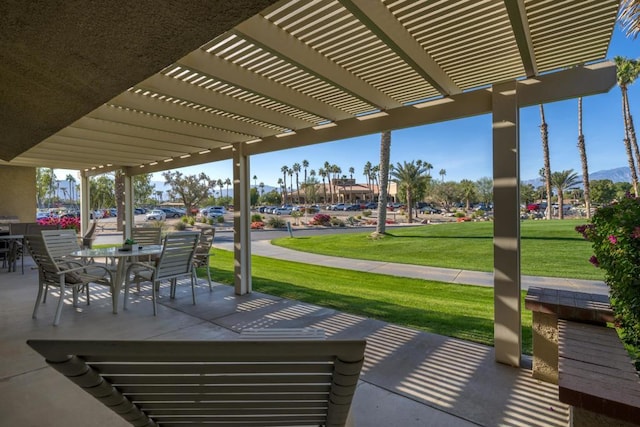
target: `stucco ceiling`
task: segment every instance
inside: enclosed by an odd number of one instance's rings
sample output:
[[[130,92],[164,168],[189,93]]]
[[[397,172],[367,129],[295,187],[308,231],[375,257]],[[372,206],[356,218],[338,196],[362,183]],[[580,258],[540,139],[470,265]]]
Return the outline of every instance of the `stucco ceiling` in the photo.
[[[252,154],[487,112],[486,88],[497,82],[535,77],[552,81],[554,72],[605,58],[619,5],[617,0],[453,0],[442,2],[413,0],[219,1],[186,2],[146,1],[110,3],[79,1],[3,2],[0,6],[1,53],[0,80],[2,110],[0,164],[86,169],[127,167],[146,172],[230,158],[233,147],[243,146],[243,151]],[[457,106],[444,112],[436,108],[451,102]]]

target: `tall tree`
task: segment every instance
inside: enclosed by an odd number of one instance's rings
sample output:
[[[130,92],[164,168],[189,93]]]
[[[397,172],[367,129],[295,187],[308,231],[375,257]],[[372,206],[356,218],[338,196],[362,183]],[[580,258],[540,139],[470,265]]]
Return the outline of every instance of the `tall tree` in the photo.
[[[252,178],[254,181],[254,188],[258,189],[257,188],[257,175],[253,175],[253,178]]]
[[[541,122],[540,128],[543,153],[544,168],[544,180],[547,197],[547,203],[546,218],[550,220],[552,215],[551,202],[551,171],[549,153],[548,126],[545,119],[544,108],[540,103],[539,107]]]
[[[232,183],[231,179],[227,177],[224,182],[224,183],[226,187],[226,195],[228,199],[229,197],[229,187]]]
[[[323,188],[323,198],[324,203],[327,203],[327,199],[326,188],[325,182],[327,177],[327,173],[325,169],[323,168],[319,168],[318,171],[318,175],[321,176],[322,180]]]
[[[404,193],[407,205],[408,218],[408,222],[412,224],[413,214],[414,196],[424,190],[426,183],[426,171],[421,162],[409,162],[404,161],[402,165],[399,161],[395,166],[390,166],[390,175],[392,180],[397,184],[398,190]]]
[[[302,165],[304,173],[304,181],[302,182],[306,183],[307,181],[307,170],[309,166],[309,161],[307,160],[303,160],[302,163]]]
[[[74,189],[76,181],[72,174],[67,174],[66,179],[66,180],[68,184],[69,194],[69,198],[71,199],[72,203],[75,201],[74,193]]]
[[[440,169],[439,174],[441,177],[442,182],[444,182],[444,178],[445,178],[447,171],[446,173],[446,169]]]
[[[290,184],[289,188],[290,194],[290,201],[292,205],[293,203],[293,176],[294,172],[292,168],[291,168],[288,170],[288,174],[290,178]]]
[[[149,174],[142,174],[133,176],[133,184],[134,190],[133,199],[135,204],[138,205],[147,203],[153,193],[155,186],[151,182],[152,178],[152,174],[148,173]],[[208,181],[205,183],[208,184]]]
[[[114,179],[115,201],[117,211],[116,224],[116,230],[122,233],[123,229],[125,206],[125,172],[121,169],[119,169],[114,172]]]
[[[493,179],[489,177],[480,177],[476,182],[476,187],[480,201],[484,203],[488,207],[491,203],[493,199]]]
[[[216,184],[219,188],[219,198],[221,198],[223,197],[222,193],[224,186],[224,181],[220,178],[216,180]]]
[[[640,31],[640,0],[623,0],[620,7],[619,19],[628,37],[636,38]]]
[[[350,201],[353,202],[353,174],[355,173],[355,169],[354,167],[350,167],[349,169],[350,179]]]
[[[590,187],[587,157],[585,145],[585,141],[582,129],[582,97],[578,97],[578,141],[577,145],[579,152],[581,161],[582,171],[583,191],[583,195],[587,218],[591,217],[590,207],[591,203],[590,198]]]
[[[332,170],[332,166],[328,161],[324,161],[324,169],[326,172],[328,184],[329,192],[332,205],[334,199],[332,191],[332,176],[331,178]]]
[[[372,165],[370,161],[367,161],[364,166],[363,171],[364,176],[365,174],[367,185],[368,190],[369,188],[370,197],[371,197],[370,201],[373,201],[373,191],[371,185],[371,173]]]
[[[281,203],[284,204],[286,203],[286,183],[282,178],[278,178],[277,184],[281,189],[282,194],[282,198]]]
[[[261,197],[264,193],[264,189],[265,185],[264,182],[260,182],[258,186],[260,189],[260,195]]]
[[[473,181],[466,179],[462,179],[459,185],[461,194],[466,205],[466,209],[468,212],[471,208],[471,202],[477,195],[477,189],[476,185]]]
[[[628,160],[634,193],[638,196],[638,177],[636,163],[634,160],[633,151],[635,151],[636,158],[640,160],[633,122],[630,113],[628,97],[628,86],[634,82],[640,72],[640,66],[638,61],[631,60],[617,55],[614,59],[616,64],[617,74],[617,83],[620,88],[622,96],[622,107],[624,127],[625,131],[623,140]]]
[[[281,167],[281,171],[283,174],[283,185],[284,183],[283,190],[283,204],[287,204],[287,193],[286,189],[287,175],[289,171],[289,169],[287,165],[285,165]]]
[[[170,193],[172,197],[183,203],[187,212],[191,212],[192,208],[195,208],[209,197],[209,177],[202,173],[198,175],[185,175],[178,171],[173,172],[169,171],[162,173],[166,184],[170,186]],[[223,180],[217,180],[218,184]]]
[[[378,218],[376,230],[373,234],[373,237],[380,237],[386,233],[386,219],[387,187],[389,175],[391,140],[391,131],[385,131],[381,133],[380,154],[380,162],[379,167],[380,173],[378,209]]]
[[[553,187],[557,189],[558,199],[558,212],[559,219],[563,219],[564,215],[564,210],[563,206],[564,198],[564,192],[577,184],[579,180],[577,174],[571,169],[569,170],[564,170],[560,172],[554,172],[550,175],[551,179],[550,180],[553,186]],[[550,211],[552,209],[547,209]]]
[[[292,167],[294,174],[295,172],[296,188],[297,200],[297,204],[300,204],[300,193],[299,178],[299,174],[301,170],[301,165],[298,163],[294,163],[293,167]]]

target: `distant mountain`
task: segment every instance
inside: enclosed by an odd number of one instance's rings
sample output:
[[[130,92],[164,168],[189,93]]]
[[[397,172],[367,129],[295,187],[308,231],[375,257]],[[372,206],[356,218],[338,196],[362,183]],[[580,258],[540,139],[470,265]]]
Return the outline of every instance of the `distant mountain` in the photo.
[[[629,167],[620,167],[618,168],[598,171],[589,174],[589,180],[601,180],[608,179],[615,183],[618,182],[631,182],[631,176],[630,172]],[[522,181],[525,184],[532,184],[536,188],[543,185],[540,178],[531,179]],[[579,183],[578,187],[582,188],[582,175],[578,175]]]

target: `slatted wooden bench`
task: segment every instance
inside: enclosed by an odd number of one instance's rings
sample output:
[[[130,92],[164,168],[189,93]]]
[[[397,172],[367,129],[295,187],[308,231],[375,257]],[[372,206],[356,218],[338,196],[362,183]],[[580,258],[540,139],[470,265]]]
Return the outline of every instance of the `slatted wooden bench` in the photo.
[[[607,426],[633,426],[640,425],[640,380],[634,367],[615,330],[611,328],[584,323],[562,320],[558,320],[559,356],[559,401],[571,405],[572,425],[576,427]]]
[[[525,307],[533,312],[533,360],[532,377],[556,384],[558,383],[558,319],[568,320],[603,325],[615,320],[608,296],[604,295],[537,287],[530,287],[525,300]]]

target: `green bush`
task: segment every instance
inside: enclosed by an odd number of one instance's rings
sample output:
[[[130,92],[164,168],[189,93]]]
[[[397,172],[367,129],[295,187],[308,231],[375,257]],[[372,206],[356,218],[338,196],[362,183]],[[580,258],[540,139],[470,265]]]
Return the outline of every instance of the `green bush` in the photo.
[[[187,226],[186,222],[182,221],[178,221],[174,226],[174,227],[177,231],[181,231],[185,230]]]
[[[262,222],[262,215],[258,214],[253,214],[251,217],[251,222]]]
[[[611,304],[616,315],[616,326],[621,328],[622,340],[629,346],[636,355],[640,354],[640,198],[628,194],[616,203],[598,209],[592,218],[590,224],[579,226],[575,229],[592,243],[594,254],[589,261],[595,266],[605,270],[605,281],[610,289]]]
[[[185,216],[182,216],[181,218],[181,222],[185,224],[187,224],[189,221],[189,217]]]
[[[220,224],[224,223],[225,221],[224,217],[221,215],[216,218],[216,221]]]
[[[209,225],[214,225],[214,218],[210,217],[211,218],[205,218],[205,222]]]
[[[330,223],[332,226],[345,227],[345,222],[339,218],[337,217],[331,217]]]
[[[461,218],[466,217],[466,214],[464,212],[458,211],[453,215],[457,218]]]
[[[372,215],[372,211],[370,210],[366,210],[362,211],[362,216],[365,217],[370,217]]]
[[[286,226],[286,222],[281,218],[277,216],[271,216],[267,221],[266,225],[271,228],[283,228]]]
[[[195,218],[192,216],[191,215],[188,219],[188,222],[190,226],[194,226],[195,224]]]

